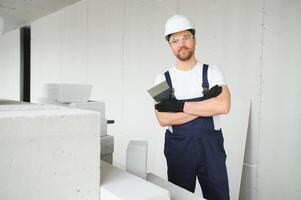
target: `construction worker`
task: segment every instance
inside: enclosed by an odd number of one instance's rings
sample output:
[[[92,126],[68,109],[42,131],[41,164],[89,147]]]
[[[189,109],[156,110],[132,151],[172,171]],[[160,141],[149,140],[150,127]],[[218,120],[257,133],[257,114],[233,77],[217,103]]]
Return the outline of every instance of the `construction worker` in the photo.
[[[167,20],[165,27],[165,37],[173,53],[176,57],[176,64],[168,69],[166,72],[157,76],[155,82],[156,85],[166,80],[169,86],[174,92],[174,97],[155,104],[155,110],[157,119],[161,126],[168,127],[165,134],[165,138],[164,153],[166,157],[168,170],[168,180],[173,183],[192,192],[194,191],[197,177],[201,186],[204,198],[211,200],[229,200],[229,192],[228,179],[226,165],[226,155],[223,143],[223,137],[220,125],[220,119],[219,115],[228,113],[230,109],[230,93],[225,81],[222,73],[217,66],[204,64],[197,60],[195,54],[196,37],[195,36],[195,29],[186,17],[179,15],[174,15]]]

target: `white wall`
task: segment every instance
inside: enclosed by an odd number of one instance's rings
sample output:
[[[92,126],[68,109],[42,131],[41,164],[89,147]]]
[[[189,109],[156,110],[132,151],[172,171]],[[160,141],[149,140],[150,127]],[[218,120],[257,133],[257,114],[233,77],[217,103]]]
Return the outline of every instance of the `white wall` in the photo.
[[[19,30],[15,30],[6,33],[0,37],[0,99],[5,99],[20,100],[20,35]]]
[[[258,170],[258,190],[257,199],[300,199],[301,193],[301,160],[299,155],[301,143],[301,127],[300,123],[301,119],[301,111],[300,107],[301,101],[301,81],[300,77],[301,73],[301,60],[300,56],[301,48],[301,24],[300,19],[301,1],[296,1],[266,0],[265,5],[265,23],[263,53],[263,78],[262,88],[260,126]]]
[[[32,100],[42,97],[42,84],[48,82],[61,82],[90,83],[94,85],[92,99],[106,101],[107,105],[107,119],[116,119],[116,124],[109,126],[109,133],[115,136],[114,164],[125,165],[125,149],[130,139],[146,139],[149,143],[149,156],[148,169],[159,176],[166,177],[165,159],[163,155],[164,129],[158,126],[152,107],[152,100],[145,91],[153,85],[154,77],[165,70],[175,61],[163,38],[164,25],[167,18],[177,12],[188,16],[197,28],[197,51],[199,60],[212,64],[218,64],[224,72],[233,98],[252,99],[252,104],[240,199],[297,199],[299,195],[297,189],[301,187],[297,149],[300,139],[298,121],[301,115],[297,108],[300,103],[300,93],[298,76],[300,72],[299,66],[301,62],[298,55],[300,51],[300,25],[299,19],[300,2],[296,1],[287,2],[283,0],[273,1],[266,0],[244,1],[235,0],[223,1],[198,0],[158,1],[124,0],[113,1],[85,0],[32,23]],[[295,163],[288,168],[286,163]],[[288,74],[288,69],[293,74]]]

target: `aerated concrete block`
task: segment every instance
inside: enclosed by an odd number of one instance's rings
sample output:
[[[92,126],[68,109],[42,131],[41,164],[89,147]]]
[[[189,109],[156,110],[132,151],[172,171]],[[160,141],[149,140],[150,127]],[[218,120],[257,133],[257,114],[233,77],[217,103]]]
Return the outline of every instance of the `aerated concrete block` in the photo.
[[[90,96],[92,89],[92,85],[88,84],[75,84],[55,83],[44,84],[44,94],[47,99],[49,99],[63,103],[78,102],[87,102]]]
[[[144,179],[146,179],[147,167],[147,141],[131,140],[128,145],[126,153],[126,171],[127,171],[131,173]]]
[[[71,102],[73,103],[64,103],[56,101],[51,99],[43,98],[39,98],[38,101],[40,104],[55,105],[81,109],[95,111],[99,112],[101,116],[100,123],[100,130],[101,136],[106,136],[107,134],[107,120],[105,117],[105,102],[96,101],[92,101],[90,100],[86,102],[81,102],[77,103]]]
[[[13,105],[9,106],[0,106],[0,156],[1,160],[0,169],[0,198],[7,200],[99,200],[100,196],[99,190],[100,180],[100,117],[99,113],[90,111],[53,106],[29,105]]]
[[[106,161],[108,163],[112,164],[113,159],[114,143],[114,137],[109,135],[105,136],[102,136],[101,139],[101,160]]]

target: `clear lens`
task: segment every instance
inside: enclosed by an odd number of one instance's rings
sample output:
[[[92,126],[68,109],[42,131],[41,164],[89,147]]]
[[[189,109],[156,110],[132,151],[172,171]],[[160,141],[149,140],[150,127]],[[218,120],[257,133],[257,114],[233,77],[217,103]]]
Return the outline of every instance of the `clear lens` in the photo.
[[[193,37],[193,35],[184,35],[184,36],[176,38],[174,38],[168,42],[172,45],[176,45],[180,44],[181,41],[186,42],[187,41],[191,41]]]

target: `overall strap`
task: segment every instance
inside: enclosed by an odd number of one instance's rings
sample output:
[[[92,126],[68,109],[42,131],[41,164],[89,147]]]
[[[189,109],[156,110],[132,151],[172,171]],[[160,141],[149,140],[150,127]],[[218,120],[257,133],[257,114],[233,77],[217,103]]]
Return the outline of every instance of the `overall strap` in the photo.
[[[202,73],[203,83],[202,81],[203,93],[202,91],[203,95],[207,93],[209,90],[208,74],[207,71],[208,73],[208,67],[210,67],[206,64],[203,64],[203,69]]]
[[[173,88],[171,80],[169,71],[166,71],[164,74],[166,80],[169,87],[170,88],[172,89]]]
[[[175,98],[174,95],[174,89],[172,85],[171,79],[169,71],[166,71],[164,74],[166,81],[171,91],[170,98]]]

